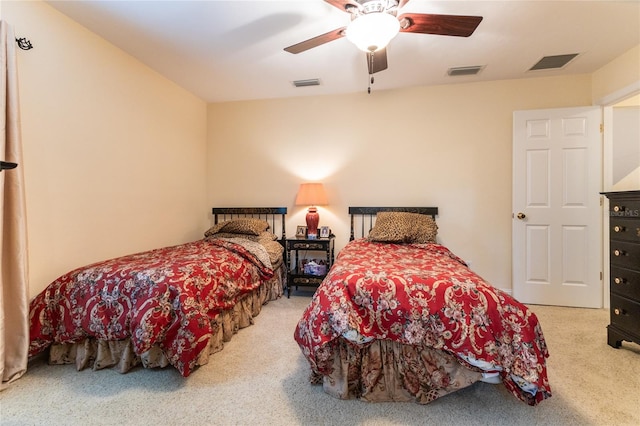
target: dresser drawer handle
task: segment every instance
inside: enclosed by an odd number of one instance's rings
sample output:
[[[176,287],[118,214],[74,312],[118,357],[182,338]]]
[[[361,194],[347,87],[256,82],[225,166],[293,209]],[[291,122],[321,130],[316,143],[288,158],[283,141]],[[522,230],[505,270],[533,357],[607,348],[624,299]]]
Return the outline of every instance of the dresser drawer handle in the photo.
[[[615,250],[614,250],[613,254],[618,257],[626,255],[626,252],[622,250],[617,249]]]
[[[616,225],[613,229],[615,230],[613,231],[617,233],[624,232],[626,228],[623,226]]]
[[[615,308],[614,311],[615,315],[625,315],[626,313],[627,312],[623,309],[619,308]]]
[[[626,281],[626,279],[621,277],[615,277],[614,280],[615,284],[624,284]]]
[[[625,207],[623,206],[616,205],[613,207],[613,211],[617,212],[624,211],[625,209]]]

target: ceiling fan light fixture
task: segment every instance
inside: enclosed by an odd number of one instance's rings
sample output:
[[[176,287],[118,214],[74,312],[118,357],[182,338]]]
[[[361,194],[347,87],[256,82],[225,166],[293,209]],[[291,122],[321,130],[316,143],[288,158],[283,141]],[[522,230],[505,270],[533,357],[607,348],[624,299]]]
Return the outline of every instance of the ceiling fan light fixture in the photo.
[[[373,52],[385,48],[388,44],[398,33],[400,29],[400,23],[396,17],[386,12],[372,12],[359,16],[350,23],[346,30],[346,37],[361,50],[367,52]]]

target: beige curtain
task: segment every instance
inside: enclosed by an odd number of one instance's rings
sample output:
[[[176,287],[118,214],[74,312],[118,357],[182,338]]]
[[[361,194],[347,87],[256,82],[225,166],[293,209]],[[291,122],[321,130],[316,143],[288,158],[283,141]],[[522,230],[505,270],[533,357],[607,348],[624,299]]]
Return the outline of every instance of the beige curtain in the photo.
[[[5,389],[10,383],[19,378],[26,372],[28,359],[29,332],[28,323],[28,272],[26,218],[22,156],[17,74],[16,44],[13,28],[4,21],[0,21],[0,56],[1,60],[0,79],[0,94],[3,106],[0,121],[2,125],[2,134],[0,138],[0,160],[19,164],[17,168],[0,172],[0,211],[2,215],[0,222],[0,257],[1,261],[0,282],[0,371],[2,378],[1,390]]]

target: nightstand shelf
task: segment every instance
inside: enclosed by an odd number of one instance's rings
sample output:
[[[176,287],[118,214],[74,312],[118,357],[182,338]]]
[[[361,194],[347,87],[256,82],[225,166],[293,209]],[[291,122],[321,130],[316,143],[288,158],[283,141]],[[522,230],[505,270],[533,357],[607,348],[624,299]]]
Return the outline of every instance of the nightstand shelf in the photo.
[[[291,287],[318,287],[326,276],[333,263],[335,255],[334,252],[334,235],[328,238],[310,239],[301,238],[287,239],[285,248],[288,263],[287,284],[286,282],[287,297],[291,296]],[[305,273],[301,264],[302,260],[309,258],[309,252],[315,252],[321,254],[325,269],[319,273]],[[303,251],[304,256],[300,256]]]

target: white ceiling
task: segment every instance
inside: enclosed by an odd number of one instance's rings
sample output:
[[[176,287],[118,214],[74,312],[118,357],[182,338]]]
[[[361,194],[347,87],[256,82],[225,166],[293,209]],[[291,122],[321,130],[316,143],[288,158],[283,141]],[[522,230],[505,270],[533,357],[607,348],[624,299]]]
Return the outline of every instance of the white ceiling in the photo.
[[[282,48],[349,24],[350,16],[322,0],[144,1],[74,1],[50,0],[49,4],[207,102],[214,102],[360,92],[366,92],[369,83],[365,55],[344,37],[299,54],[286,53]],[[546,1],[538,0],[480,1],[441,1],[411,0],[399,12],[477,15],[484,18],[473,35],[468,38],[401,33],[388,46],[388,69],[375,74],[374,92],[394,88],[586,73],[591,73],[640,43],[640,0],[624,1]],[[578,57],[561,69],[553,70],[528,71],[542,56],[579,53]],[[479,75],[451,77],[446,74],[449,67],[484,66]],[[292,81],[319,78],[321,86],[295,88]]]

